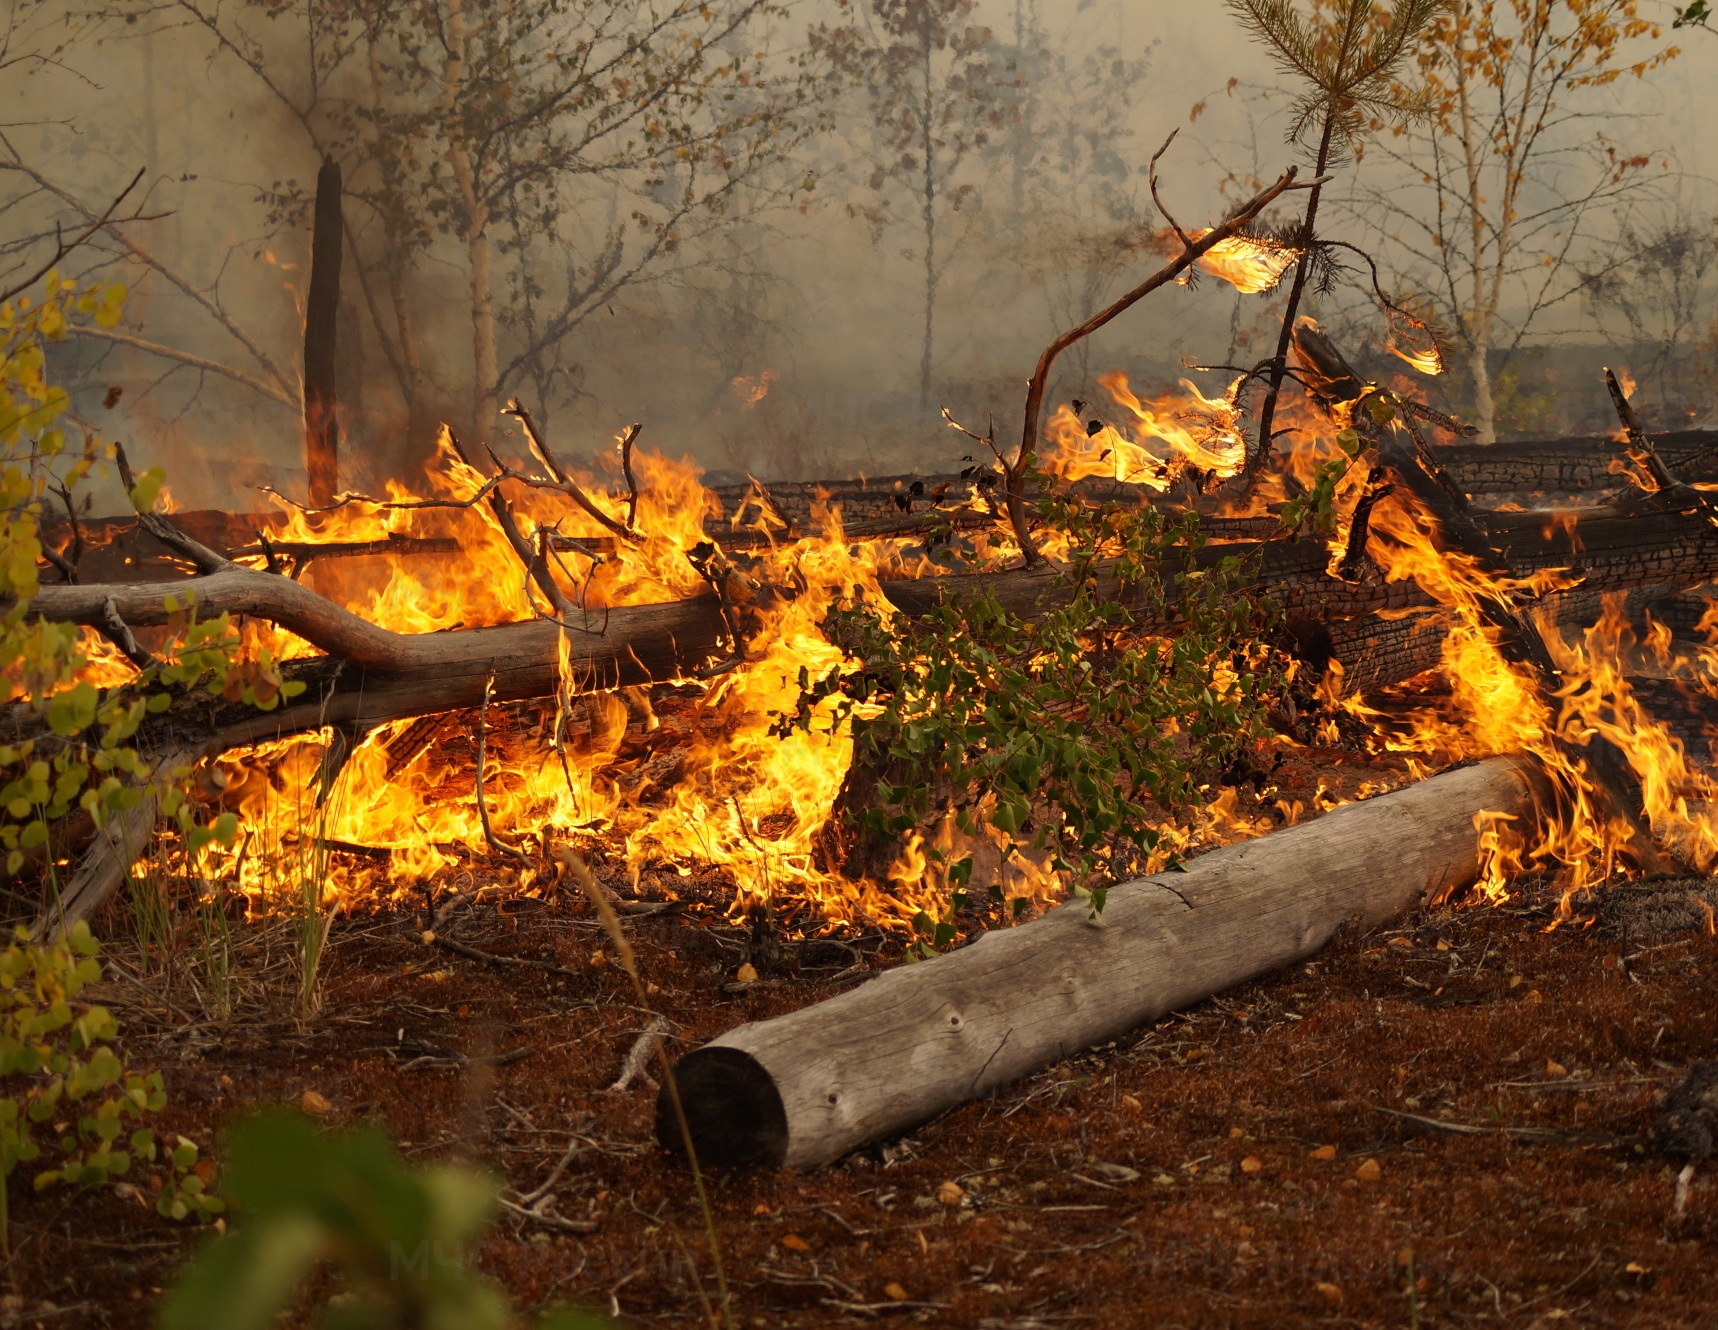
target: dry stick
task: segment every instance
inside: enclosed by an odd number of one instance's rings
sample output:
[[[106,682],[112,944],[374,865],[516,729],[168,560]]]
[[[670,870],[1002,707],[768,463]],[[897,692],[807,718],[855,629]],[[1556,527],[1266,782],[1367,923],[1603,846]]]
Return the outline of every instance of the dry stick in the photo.
[[[261,556],[269,560],[270,572],[279,572],[278,559],[289,559],[293,566],[289,575],[296,580],[316,559],[360,557],[383,554],[398,555],[461,553],[463,548],[457,539],[450,537],[415,537],[393,534],[382,540],[317,542],[311,541],[270,541],[263,532],[258,532],[259,543],[229,551],[233,559]]]
[[[78,583],[79,577],[77,569],[84,551],[84,542],[82,529],[70,491],[64,484],[50,487],[61,499],[66,512],[71,534],[64,552],[56,551],[44,541],[42,545],[43,554],[55,567],[67,583]]]
[[[720,1301],[722,1324],[729,1330],[733,1330],[732,1306],[713,1214],[692,1138],[691,1130],[673,1073],[673,1064],[663,1042],[656,1049],[664,1070],[663,1082],[671,1103],[690,1167],[709,1242]],[[633,950],[606,895],[583,859],[570,850],[557,849],[554,856],[568,869],[592,903],[616,948],[620,963],[634,987],[640,1006],[658,1016],[651,1008]]]
[[[1061,353],[1113,320],[1147,295],[1180,276],[1217,244],[1238,234],[1285,191],[1315,187],[1323,182],[1323,177],[1297,184],[1297,168],[1291,166],[1270,186],[1237,206],[1215,227],[1198,240],[1183,246],[1182,252],[1160,270],[1088,320],[1056,338],[1042,351],[1028,385],[1020,449],[1013,462],[1006,467],[1008,516],[1028,566],[1043,560],[1030,538],[1024,504],[1023,478],[1033,463],[1050,371]],[[1152,158],[1152,168],[1175,137],[1174,132]]]
[[[522,850],[504,843],[493,832],[484,797],[485,758],[486,754],[487,711],[493,690],[494,676],[492,671],[486,680],[480,709],[475,776],[475,797],[485,840],[492,850],[511,856],[526,864],[530,864],[530,859]]]
[[[628,523],[619,522],[601,509],[560,464],[548,448],[531,416],[517,399],[511,399],[502,410],[502,414],[512,416],[520,421],[534,455],[547,467],[555,481],[554,485],[542,484],[542,488],[554,488],[568,495],[588,514],[616,536],[635,543],[643,539]]]
[[[505,479],[514,478],[514,473],[504,469],[501,474],[490,478],[470,497],[462,500],[440,499],[387,500],[356,492],[344,492],[329,504],[316,506],[304,504],[268,485],[256,486],[259,491],[307,515],[319,515],[340,510],[352,504],[363,504],[384,511],[390,510],[411,511],[423,509],[465,510],[473,507],[487,498]],[[456,438],[449,438],[462,461],[468,461]]]
[[[1663,462],[1611,368],[1607,366],[1604,371],[1608,391],[1629,440],[1625,453],[1636,466],[1643,469],[1653,484],[1649,494],[1674,495],[1706,507],[1705,498],[1682,483]],[[1627,472],[1629,479],[1645,490],[1637,472]]]
[[[1374,465],[1371,469],[1363,492],[1352,514],[1346,549],[1337,570],[1340,577],[1348,581],[1358,581],[1365,561],[1371,514],[1377,502],[1394,491],[1394,486],[1388,482],[1388,471],[1381,465]]]
[[[103,602],[103,635],[118,648],[139,671],[146,671],[159,664],[155,657],[138,642],[131,629],[120,615],[113,599],[110,595]]]
[[[546,568],[535,557],[531,546],[519,527],[510,503],[497,488],[488,492],[488,504],[507,541],[526,571],[527,578],[535,582],[544,593],[557,616],[564,618],[576,614],[579,610],[567,598]],[[451,429],[446,436],[456,455],[470,467],[472,462]],[[505,477],[509,472],[491,452],[491,457],[502,474],[497,480]]]
[[[622,1093],[629,1089],[632,1083],[643,1071],[646,1064],[669,1030],[668,1023],[664,1017],[654,1016],[637,1038],[627,1053],[616,1079],[607,1089],[606,1093]]]
[[[642,429],[642,422],[635,422],[628,427],[619,441],[619,448],[623,473],[628,486],[627,516],[624,523],[628,529],[634,529],[640,490],[632,465],[632,454],[634,445]]]
[[[509,957],[487,952],[460,942],[432,933],[432,945],[449,951],[475,961],[497,967],[531,968],[562,975],[584,978],[589,976],[584,971],[530,958]]]
[[[542,1184],[528,1193],[521,1194],[519,1204],[529,1207],[542,1199],[567,1168],[580,1151],[581,1141],[576,1137],[561,1157],[552,1168],[550,1173]]]
[[[191,561],[205,575],[231,570],[237,567],[231,560],[211,549],[187,534],[163,514],[138,510],[137,523],[156,539]],[[136,480],[123,446],[115,442],[115,460],[128,495],[136,490]]]

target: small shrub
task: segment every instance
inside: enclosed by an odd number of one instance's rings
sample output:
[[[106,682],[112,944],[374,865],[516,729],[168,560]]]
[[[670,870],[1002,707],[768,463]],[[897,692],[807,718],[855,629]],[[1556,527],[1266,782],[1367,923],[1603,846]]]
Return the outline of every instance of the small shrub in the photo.
[[[0,1175],[0,1242],[6,1242],[9,1177],[20,1163],[43,1163],[32,1179],[38,1192],[57,1185],[94,1186],[127,1174],[136,1159],[163,1164],[166,1177],[156,1206],[162,1215],[177,1219],[212,1216],[225,1208],[198,1174],[198,1147],[183,1136],[164,1151],[142,1122],[165,1106],[162,1075],[127,1070],[113,1048],[119,1024],[103,1006],[76,1004],[78,992],[101,978],[97,942],[81,922],[62,941],[32,945],[23,929],[0,956]]]
[[[1261,732],[1268,700],[1282,680],[1266,642],[1275,611],[1247,593],[1248,571],[1237,557],[1197,566],[1193,555],[1202,543],[1195,517],[1170,518],[1150,507],[1116,504],[1093,507],[1074,495],[1050,493],[1039,503],[1040,534],[1063,551],[1059,583],[1035,618],[1015,613],[986,592],[948,601],[917,622],[862,605],[839,613],[831,630],[863,667],[800,683],[807,700],[843,693],[855,738],[855,762],[877,773],[876,800],[860,817],[871,833],[892,837],[948,816],[972,844],[989,838],[1009,856],[1026,852],[1045,862],[1100,911],[1106,886],[1171,858],[1159,837],[1164,822],[1200,802],[1202,792]],[[940,865],[954,896],[944,919],[919,918],[918,925],[930,950],[953,942],[973,870],[970,854]],[[1003,902],[1001,887],[991,885],[992,907],[1017,913],[1026,901]],[[809,724],[809,706],[782,724]]]

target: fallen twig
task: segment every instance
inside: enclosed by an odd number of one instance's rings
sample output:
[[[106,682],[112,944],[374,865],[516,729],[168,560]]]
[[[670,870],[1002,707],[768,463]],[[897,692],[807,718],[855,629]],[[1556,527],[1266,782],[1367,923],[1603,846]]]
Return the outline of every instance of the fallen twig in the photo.
[[[667,1019],[659,1015],[653,1017],[634,1042],[623,1061],[620,1071],[616,1079],[607,1089],[607,1093],[622,1093],[627,1091],[640,1074],[669,1029]]]
[[[581,978],[587,977],[585,971],[529,958],[509,957],[483,951],[460,942],[431,934],[430,944],[473,960],[501,968],[514,967],[536,968],[552,973]]]

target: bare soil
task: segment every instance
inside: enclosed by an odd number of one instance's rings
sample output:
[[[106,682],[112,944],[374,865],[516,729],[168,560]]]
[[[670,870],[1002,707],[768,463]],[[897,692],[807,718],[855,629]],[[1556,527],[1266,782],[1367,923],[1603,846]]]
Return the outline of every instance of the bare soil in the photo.
[[[1553,928],[1554,892],[1524,887],[1508,905],[1453,907],[1336,944],[1310,963],[1245,984],[1122,1042],[1081,1055],[826,1170],[714,1173],[710,1190],[739,1325],[763,1330],[889,1321],[953,1327],[1172,1326],[1700,1326],[1718,1323],[1718,1171],[1696,1178],[1687,1215],[1672,1218],[1673,1169],[1652,1145],[1659,1102],[1693,1062],[1718,1056],[1713,977],[1718,968],[1704,882],[1622,887]],[[582,1147],[555,1188],[560,1216],[597,1224],[589,1235],[503,1218],[471,1258],[525,1306],[568,1300],[613,1310],[626,1324],[703,1325],[696,1285],[712,1286],[711,1260],[685,1165],[655,1145],[653,1083],[607,1092],[650,1013],[638,1007],[600,926],[575,895],[521,902],[467,888],[430,906],[335,922],[317,1017],[295,1018],[282,930],[245,926],[237,1013],[218,1022],[194,1011],[183,984],[156,971],[129,980],[124,943],[105,995],[123,1022],[128,1062],[165,1070],[171,1100],[162,1127],[216,1143],[223,1126],[258,1105],[325,1100],[330,1125],[382,1122],[411,1158],[465,1158],[530,1191],[574,1142]],[[729,1028],[811,1003],[902,959],[902,939],[874,932],[787,942],[756,983],[734,982],[753,939],[724,916],[725,883],[663,875],[642,885],[671,908],[627,923],[678,1051]],[[145,1178],[135,1188],[33,1197],[16,1182],[2,1325],[141,1327],[201,1234],[156,1217]],[[1323,775],[1304,765],[1282,784],[1340,788],[1389,764],[1330,758]],[[505,968],[441,944],[531,962]]]

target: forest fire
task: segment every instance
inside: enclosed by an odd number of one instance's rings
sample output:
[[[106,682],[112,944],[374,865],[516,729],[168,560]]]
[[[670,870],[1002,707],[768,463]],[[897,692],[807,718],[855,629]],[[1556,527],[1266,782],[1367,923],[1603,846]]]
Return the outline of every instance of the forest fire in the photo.
[[[350,846],[386,853],[387,870],[327,863],[331,893],[348,904],[401,892],[492,841],[524,834],[541,848],[555,835],[577,845],[616,839],[634,877],[648,863],[726,868],[734,880],[736,909],[783,895],[812,900],[829,919],[918,911],[921,903],[899,890],[885,898],[814,866],[815,845],[847,770],[852,741],[830,698],[813,703],[806,724],[789,730],[781,722],[799,707],[801,670],[818,679],[844,663],[819,628],[833,601],[876,586],[879,571],[903,567],[903,555],[889,542],[848,542],[833,511],[815,536],[764,543],[740,568],[726,561],[706,580],[690,558],[710,549],[704,523],[719,510],[691,465],[640,452],[635,541],[617,538],[563,493],[531,490],[515,510],[519,528],[532,543],[554,536],[556,579],[584,616],[563,626],[563,686],[552,710],[527,734],[489,714],[393,722],[366,734],[343,764],[331,791],[320,798],[327,733],[220,756],[206,781],[252,830],[229,867],[263,901],[283,893],[269,866],[294,862],[293,844]],[[515,622],[542,612],[541,596],[525,576],[472,578],[468,566],[520,569],[495,515],[482,506],[451,509],[352,502],[329,514],[288,513],[269,535],[271,545],[458,533],[461,560],[388,557],[319,564],[316,589],[380,626],[405,634]],[[670,602],[705,593],[713,580],[721,597],[758,617],[741,657],[713,661],[682,683],[698,697],[695,708],[660,718],[642,690],[588,694],[570,671],[567,640],[601,630],[604,611],[617,606]],[[444,434],[429,474],[444,503],[471,497],[485,486]],[[311,646],[280,629],[263,629],[251,643],[285,659],[311,654]],[[481,804],[471,796],[470,732],[494,729],[482,743]],[[447,739],[458,737],[464,760],[448,766]],[[619,521],[627,501],[599,498]],[[422,503],[395,486],[390,504]]]
[[[327,897],[349,907],[399,896],[474,855],[518,862],[516,889],[539,890],[551,841],[618,859],[628,871],[718,869],[731,880],[734,912],[781,899],[804,902],[829,924],[868,919],[900,926],[943,912],[953,891],[945,865],[976,851],[1011,899],[1050,904],[1070,883],[999,837],[956,832],[951,820],[909,835],[881,880],[845,878],[819,850],[853,757],[852,716],[832,695],[805,694],[807,682],[857,668],[824,631],[828,611],[860,594],[881,605],[880,578],[936,573],[909,537],[848,538],[838,508],[819,511],[814,535],[792,531],[760,487],[727,520],[692,466],[648,452],[612,454],[598,473],[574,479],[597,515],[560,486],[525,485],[509,519],[542,565],[527,569],[487,494],[494,488],[445,431],[428,469],[430,500],[393,485],[386,501],[348,500],[331,511],[284,510],[267,534],[265,553],[342,543],[456,539],[460,558],[384,556],[320,561],[307,576],[318,592],[392,632],[423,634],[551,617],[543,577],[578,611],[561,622],[561,685],[552,704],[524,714],[499,708],[387,722],[353,737],[326,731],[213,756],[197,780],[206,799],[241,816],[247,835],[213,871],[235,879],[263,910],[298,897],[308,876]],[[1366,550],[1384,582],[1417,585],[1442,623],[1445,702],[1387,715],[1342,692],[1339,663],[1322,689],[1332,707],[1372,726],[1368,746],[1423,768],[1500,754],[1532,754],[1560,792],[1556,808],[1531,828],[1512,815],[1480,812],[1484,894],[1499,901],[1523,873],[1553,874],[1568,896],[1641,859],[1643,828],[1604,810],[1579,750],[1598,734],[1625,752],[1642,790],[1646,825],[1667,852],[1703,870],[1718,858],[1713,782],[1637,701],[1624,671],[1634,639],[1617,602],[1577,641],[1540,624],[1559,672],[1553,691],[1505,654],[1486,605],[1516,606],[1577,585],[1580,577],[1552,568],[1518,579],[1497,576],[1436,539],[1437,523],[1398,492],[1371,506]],[[1245,458],[1235,383],[1216,399],[1184,380],[1181,392],[1145,400],[1119,372],[1100,378],[1125,424],[1088,424],[1067,404],[1049,422],[1045,468],[1066,483],[1098,475],[1156,494],[1184,474],[1210,481],[1239,474]],[[752,616],[743,651],[702,662],[653,700],[648,690],[587,691],[569,647],[617,607],[674,602],[712,593],[730,611]],[[1190,822],[1166,822],[1147,871],[1193,849],[1245,839],[1346,802],[1322,789],[1310,804],[1279,798],[1268,817],[1240,808],[1233,788],[1216,789]],[[1334,458],[1353,404],[1284,403],[1293,446],[1275,464],[1306,488]],[[259,619],[243,620],[247,651],[286,661],[315,654],[307,641]],[[1366,468],[1353,467],[1334,484],[1338,520],[1329,540],[1333,568],[1346,551]],[[1015,547],[1005,529],[979,533],[976,547],[1004,557]],[[129,669],[109,648],[90,666],[106,681]],[[1699,660],[1674,656],[1671,672],[1706,679]],[[512,570],[507,576],[469,577],[469,567]],[[1325,719],[1318,732],[1335,742],[1338,724]],[[714,547],[743,534],[733,557]],[[1268,470],[1258,490],[1284,483]]]

